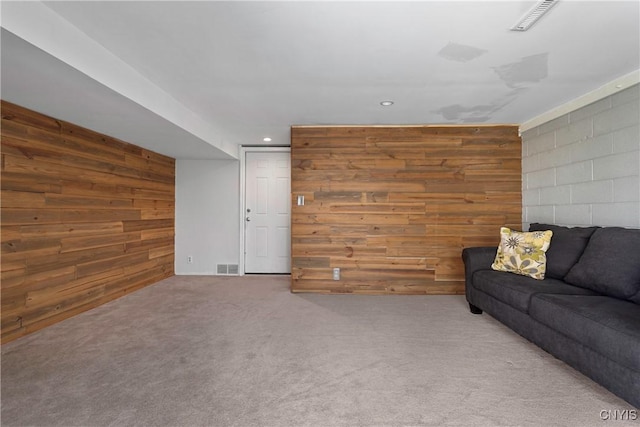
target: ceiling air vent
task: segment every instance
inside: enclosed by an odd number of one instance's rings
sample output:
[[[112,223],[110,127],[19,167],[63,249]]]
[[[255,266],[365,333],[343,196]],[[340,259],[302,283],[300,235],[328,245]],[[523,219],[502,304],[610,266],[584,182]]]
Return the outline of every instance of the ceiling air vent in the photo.
[[[513,31],[526,31],[555,5],[560,0],[543,0],[536,4],[524,17],[519,20],[517,24],[510,28]]]

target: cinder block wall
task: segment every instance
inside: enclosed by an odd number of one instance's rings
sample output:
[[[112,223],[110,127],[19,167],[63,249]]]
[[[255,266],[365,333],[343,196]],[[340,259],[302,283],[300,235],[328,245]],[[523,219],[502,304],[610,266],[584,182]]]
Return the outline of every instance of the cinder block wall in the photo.
[[[640,228],[640,84],[634,86],[524,132],[522,136],[523,142],[522,164],[523,174],[523,221],[525,230],[531,222],[540,222],[576,226],[595,225]]]

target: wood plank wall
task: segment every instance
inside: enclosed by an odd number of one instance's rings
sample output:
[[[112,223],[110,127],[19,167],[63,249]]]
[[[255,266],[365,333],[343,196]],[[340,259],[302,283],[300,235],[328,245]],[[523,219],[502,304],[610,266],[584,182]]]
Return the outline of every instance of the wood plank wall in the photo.
[[[521,227],[521,144],[517,126],[456,126],[366,127],[300,127],[291,129],[292,183],[292,292],[327,292],[385,294],[459,294],[464,292],[464,276],[461,252],[464,247],[498,244],[500,226]],[[341,281],[332,280],[333,267],[341,268]],[[305,206],[296,206],[297,195],[305,196]]]
[[[1,320],[2,342],[9,341],[109,301],[174,274],[174,203],[175,160],[89,130],[2,101],[1,154]]]

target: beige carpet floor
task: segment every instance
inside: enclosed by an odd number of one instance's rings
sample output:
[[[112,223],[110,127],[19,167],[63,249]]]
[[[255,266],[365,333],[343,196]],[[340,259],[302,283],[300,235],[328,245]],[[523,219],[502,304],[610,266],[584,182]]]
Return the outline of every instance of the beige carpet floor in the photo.
[[[630,405],[489,317],[470,314],[463,296],[382,296],[290,294],[288,276],[176,276],[3,346],[1,388],[2,426],[493,426],[616,426],[638,425],[638,421],[602,419],[601,410],[612,416],[634,410]]]

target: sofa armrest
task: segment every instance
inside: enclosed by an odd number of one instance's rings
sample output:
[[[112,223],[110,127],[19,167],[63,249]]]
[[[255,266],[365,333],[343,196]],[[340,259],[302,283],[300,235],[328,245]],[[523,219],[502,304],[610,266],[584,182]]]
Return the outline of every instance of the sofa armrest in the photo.
[[[490,269],[496,255],[497,247],[472,247],[463,249],[462,256],[465,268],[465,278],[467,282],[469,282],[474,272],[480,270]]]
[[[491,266],[495,258],[497,247],[472,247],[463,249],[462,254],[465,270],[465,291],[468,302],[473,303],[470,290],[472,285],[472,277],[475,272],[479,270],[484,270],[491,269]]]

